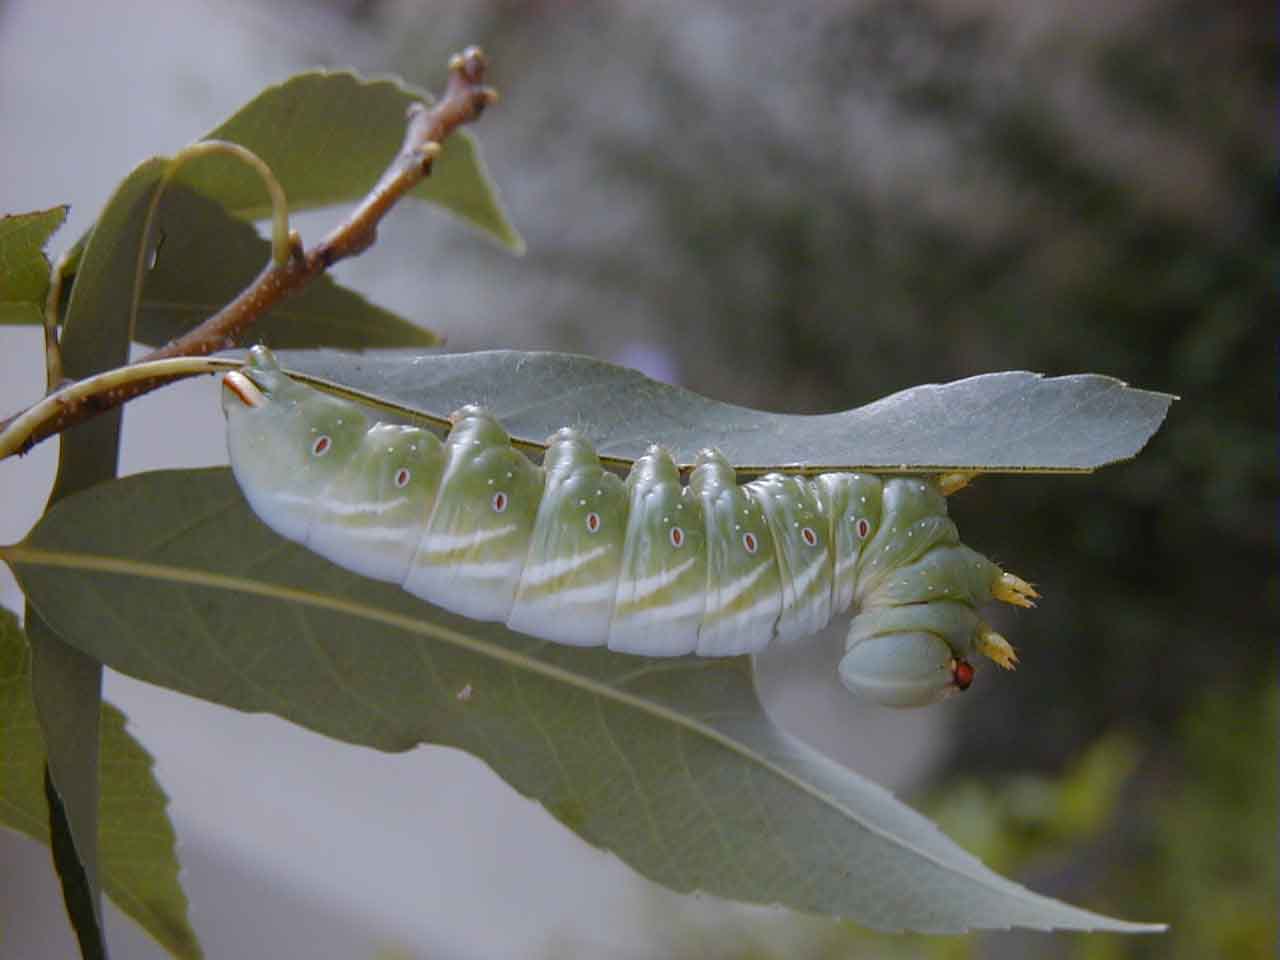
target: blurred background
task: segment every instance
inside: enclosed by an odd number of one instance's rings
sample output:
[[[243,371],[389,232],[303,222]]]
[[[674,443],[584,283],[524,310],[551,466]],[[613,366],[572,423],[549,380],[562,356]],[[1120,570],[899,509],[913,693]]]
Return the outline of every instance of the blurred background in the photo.
[[[469,758],[438,748],[385,756],[111,676],[106,693],[128,713],[172,797],[195,926],[211,957],[529,956],[1248,957],[1269,954],[1277,941],[1277,498],[1274,288],[1277,247],[1275,84],[1278,57],[1272,5],[1248,0],[1127,0],[1075,5],[1043,0],[868,0],[795,4],[292,0],[282,3],[0,1],[0,212],[74,204],[53,252],[69,247],[133,164],[196,138],[268,84],[311,65],[389,72],[438,90],[448,53],[474,41],[488,50],[503,100],[475,129],[492,173],[530,252],[517,261],[428,207],[398,209],[367,256],[338,268],[339,279],[448,337],[451,349],[542,348],[594,353],[727,401],[797,413],[849,408],[905,387],[1003,369],[1103,373],[1183,398],[1141,458],[1088,478],[986,478],[951,501],[965,540],[1038,583],[1041,607],[996,621],[1023,656],[1015,676],[984,671],[969,696],[917,715],[862,709],[840,692],[822,648],[800,663],[767,663],[770,707],[783,724],[869,777],[896,789],[994,867],[1054,896],[1127,918],[1170,921],[1167,937],[992,934],[966,938],[882,937],[661,892],[575,838]],[[124,470],[226,462],[212,385],[188,383],[129,407]],[[73,949],[44,848],[0,830],[0,957],[62,957]],[[40,511],[55,456],[51,445],[0,466],[0,540],[18,540]],[[41,339],[31,330],[0,329],[0,413],[28,404],[42,391]],[[125,920],[112,920],[119,956],[158,955]],[[20,595],[5,571],[0,601],[20,610]],[[309,239],[339,216],[303,218]]]

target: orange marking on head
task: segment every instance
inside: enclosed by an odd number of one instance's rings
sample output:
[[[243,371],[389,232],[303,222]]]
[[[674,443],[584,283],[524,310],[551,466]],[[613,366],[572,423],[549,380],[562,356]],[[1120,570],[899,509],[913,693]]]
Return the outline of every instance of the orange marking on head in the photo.
[[[266,397],[258,387],[247,377],[239,371],[228,371],[222,378],[223,387],[228,390],[247,407],[254,408],[264,406],[266,402]]]

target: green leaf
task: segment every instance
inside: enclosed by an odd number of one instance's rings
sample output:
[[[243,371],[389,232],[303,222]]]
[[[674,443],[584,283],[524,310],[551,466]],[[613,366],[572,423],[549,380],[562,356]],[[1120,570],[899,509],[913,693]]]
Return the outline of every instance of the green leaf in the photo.
[[[128,349],[149,247],[145,249],[149,210],[168,161],[161,157],[153,157],[136,167],[116,189],[88,236],[79,259],[63,325],[62,349],[64,366],[69,377],[79,378],[124,364],[128,359]],[[100,417],[76,430],[90,430],[105,418]],[[112,450],[110,465],[113,474],[115,437],[110,435]],[[105,436],[115,433],[111,430],[101,430]],[[106,464],[105,459],[96,465],[100,469]],[[65,458],[59,469],[65,471]]]
[[[446,744],[477,755],[590,843],[609,848],[638,871],[670,887],[855,919],[872,927],[943,931],[1012,926],[1130,931],[1155,929],[1108,919],[1032,893],[992,873],[888,793],[775,730],[758,703],[749,658],[654,660],[547,643],[440,611],[391,586],[361,579],[276,536],[252,517],[226,469],[142,474],[95,488],[54,507],[22,545],[2,551],[34,605],[82,649],[127,674],[242,710],[271,712],[333,737],[386,750],[405,750],[420,742]]]
[[[48,771],[62,808],[52,820],[56,865],[63,887],[69,915],[87,955],[103,952],[98,864],[99,767],[101,663],[67,644],[28,602],[26,621],[32,652],[32,689],[38,719],[44,732]],[[78,273],[64,320],[61,343],[64,370],[71,378],[81,378],[123,364],[127,359],[150,204],[164,167],[164,161],[156,157],[141,164],[116,188],[79,255]],[[50,503],[116,475],[121,413],[117,408],[64,433]],[[93,909],[91,916],[81,909],[79,890],[83,884]]]
[[[48,805],[48,822],[54,865],[60,880],[68,916],[79,941],[83,960],[107,957],[100,901],[100,855],[98,834],[101,688],[102,664],[65,642],[28,603],[26,611],[31,650],[30,690],[46,754],[43,795]]]
[[[253,151],[268,164],[284,188],[292,211],[354,201],[366,194],[398,152],[406,129],[406,109],[415,102],[431,102],[431,95],[391,79],[367,80],[350,71],[302,73],[277,86],[270,86],[205,138],[235,141]],[[472,138],[460,130],[447,139],[429,177],[410,194],[441,205],[513,250],[523,250],[523,241],[507,219]],[[237,163],[204,160],[185,168],[179,179],[218,200],[239,216],[256,219],[270,215],[270,205],[257,174]]]
[[[45,764],[43,782],[49,825],[49,841],[53,860],[61,885],[65,907],[78,940],[82,960],[107,960],[106,943],[99,915],[100,906],[88,872],[72,839],[72,828],[61,797],[53,782],[49,767]]]
[[[101,704],[102,747],[101,783],[103,808],[107,811],[100,824],[101,874],[106,891],[116,904],[177,958],[199,958],[202,954],[187,918],[188,904],[179,882],[175,835],[167,814],[167,797],[154,776],[152,757],[125,729],[126,719],[118,709],[106,702]],[[50,838],[44,789],[45,749],[32,695],[30,652],[14,614],[0,608],[0,823],[48,845]]]
[[[1160,426],[1174,397],[1128,387],[1118,379],[1090,374],[1048,378],[1027,371],[986,374],[944,385],[917,386],[851,411],[814,416],[767,413],[721,403],[648,378],[635,371],[586,357],[562,354],[496,351],[408,358],[403,354],[352,356],[326,352],[282,355],[284,365],[390,411],[424,415],[439,421],[467,402],[486,405],[521,444],[539,445],[558,428],[571,424],[592,438],[604,458],[624,462],[637,458],[649,444],[660,442],[685,463],[702,447],[716,446],[746,474],[779,468],[804,468],[811,472],[861,468],[880,471],[1082,472],[1134,457]]]
[[[228,214],[220,205],[176,183],[166,190],[156,220],[157,255],[146,275],[134,337],[145,344],[160,345],[184,333],[214,313],[241,292],[270,261],[270,246],[251,225]],[[329,346],[353,349],[400,346],[431,347],[440,341],[433,333],[375,305],[323,275],[270,311],[254,328],[253,335],[272,345],[299,347]]]
[[[50,263],[44,251],[49,238],[64,222],[69,208],[64,205],[37,212],[0,217],[0,324],[41,324],[50,280]]]

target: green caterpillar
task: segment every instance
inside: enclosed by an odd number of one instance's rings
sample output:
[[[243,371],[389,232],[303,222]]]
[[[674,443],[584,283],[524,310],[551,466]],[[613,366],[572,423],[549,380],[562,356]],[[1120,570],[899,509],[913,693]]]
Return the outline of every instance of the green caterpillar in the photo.
[[[577,431],[565,427],[550,438],[540,467],[515,450],[500,423],[477,406],[460,409],[444,442],[426,429],[375,421],[363,407],[300,384],[282,372],[269,350],[258,347],[243,368],[222,379],[230,458],[235,477],[254,512],[276,532],[359,574],[399,584],[410,593],[454,612],[551,641],[649,656],[731,656],[817,633],[835,617],[854,610],[839,674],[847,689],[891,707],[924,705],[969,685],[974,671],[966,658],[976,650],[1010,669],[1017,660],[1008,642],[979,619],[975,608],[993,598],[1026,607],[1038,596],[1032,587],[959,542],[938,480],[831,472],[810,479],[774,474],[738,486],[733,466],[714,449],[699,454],[686,486],[671,455],[656,445],[636,461],[626,481],[602,467],[592,445]]]

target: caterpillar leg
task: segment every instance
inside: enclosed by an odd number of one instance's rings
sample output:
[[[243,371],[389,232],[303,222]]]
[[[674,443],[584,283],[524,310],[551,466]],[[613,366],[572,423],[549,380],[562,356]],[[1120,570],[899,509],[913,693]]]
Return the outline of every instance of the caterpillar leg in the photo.
[[[1002,635],[996,632],[984,623],[979,626],[975,641],[975,647],[978,652],[987,657],[1006,670],[1015,670],[1018,659],[1015,649]]]
[[[968,486],[979,474],[975,471],[958,471],[938,475],[937,480],[938,490],[945,496],[950,496]]]
[[[1025,608],[1031,608],[1035,606],[1035,600],[1041,598],[1039,594],[1030,583],[1009,572],[1002,572],[993,585],[991,591],[993,598],[1009,604]]]

